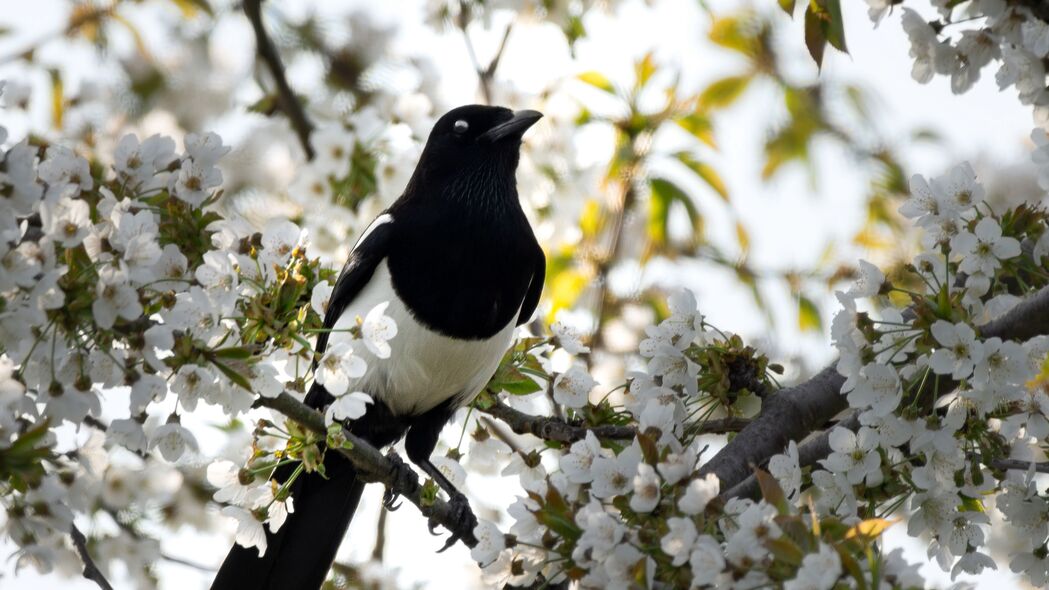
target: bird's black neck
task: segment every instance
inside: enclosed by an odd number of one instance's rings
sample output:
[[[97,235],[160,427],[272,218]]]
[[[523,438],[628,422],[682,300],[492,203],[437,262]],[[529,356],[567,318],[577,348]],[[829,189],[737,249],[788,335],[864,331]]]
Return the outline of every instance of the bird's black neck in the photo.
[[[403,194],[389,211],[394,214],[401,209],[440,202],[446,204],[455,213],[461,212],[466,215],[490,218],[507,214],[514,215],[521,213],[515,177],[519,159],[519,148],[507,149],[503,145],[483,160],[467,161],[450,173],[428,166],[425,155],[410,179]]]
[[[479,169],[466,171],[461,180],[443,186],[415,185],[389,211],[395,220],[397,235],[387,258],[395,289],[417,320],[435,331],[458,339],[485,339],[494,336],[515,320],[527,290],[539,247],[519,202],[513,176],[502,171]]]

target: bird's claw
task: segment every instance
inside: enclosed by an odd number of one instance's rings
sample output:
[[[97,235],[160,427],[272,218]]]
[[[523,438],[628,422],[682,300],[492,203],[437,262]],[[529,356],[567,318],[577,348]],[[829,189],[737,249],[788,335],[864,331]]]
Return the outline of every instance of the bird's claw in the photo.
[[[452,546],[464,536],[459,532],[464,531],[472,532],[476,527],[478,522],[476,517],[473,513],[468,500],[462,493],[456,492],[451,497],[448,503],[452,511],[452,520],[459,524],[455,530],[450,530],[450,536],[442,547],[436,552],[440,553],[443,552]],[[434,530],[438,524],[436,521],[431,520],[429,526],[431,534],[438,535]]]
[[[384,493],[382,500],[383,507],[388,511],[392,512],[398,510],[402,503],[397,501],[400,495],[393,491],[389,488],[387,488]]]
[[[394,478],[394,485],[386,487],[382,500],[382,503],[386,510],[391,511],[396,511],[401,506],[401,502],[397,502],[400,496],[396,489],[408,489],[413,485],[417,485],[418,481],[415,473],[400,457],[397,453],[391,450],[386,456],[389,461],[394,464],[395,473]]]

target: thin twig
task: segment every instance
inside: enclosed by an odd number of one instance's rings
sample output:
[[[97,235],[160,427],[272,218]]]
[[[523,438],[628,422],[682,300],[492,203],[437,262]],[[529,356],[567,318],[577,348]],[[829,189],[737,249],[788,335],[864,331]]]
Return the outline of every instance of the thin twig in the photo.
[[[114,589],[97,566],[89,553],[87,546],[87,540],[81,531],[73,524],[71,526],[70,535],[77,552],[82,561],[84,566],[83,573],[83,577],[94,582],[103,590],[112,590]]]
[[[500,427],[498,423],[486,417],[480,417],[479,420],[491,433],[495,437],[505,443],[511,450],[511,452],[516,454],[521,452],[521,450],[510,434],[506,432]]]
[[[315,154],[310,138],[314,127],[307,117],[303,108],[287,81],[283,64],[275,45],[266,32],[263,23],[261,9],[261,0],[244,0],[243,9],[252,26],[256,38],[257,50],[259,56],[266,64],[274,79],[278,94],[278,102],[282,110],[288,118],[304,150],[307,160],[312,160]]]
[[[129,523],[121,519],[116,511],[108,508],[103,509],[118,526],[135,540],[139,541],[148,538]],[[204,572],[216,572],[215,568],[191,561],[186,559],[161,552],[159,557],[166,561],[195,569]]]
[[[482,68],[468,31],[469,18],[464,11],[458,21],[458,25],[463,35],[468,53],[478,77],[478,82],[486,104],[493,104],[493,98],[491,84],[494,78],[499,63],[507,45],[507,42],[513,28],[513,20],[507,25],[497,51],[487,66]]]
[[[217,570],[215,568],[198,563],[183,558],[172,556],[162,552],[159,557],[166,561],[208,573],[213,573]]]

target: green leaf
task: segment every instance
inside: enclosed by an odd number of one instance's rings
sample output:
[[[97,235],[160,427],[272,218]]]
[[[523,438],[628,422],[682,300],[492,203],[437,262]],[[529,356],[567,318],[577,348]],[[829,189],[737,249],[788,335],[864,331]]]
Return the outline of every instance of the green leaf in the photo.
[[[195,17],[200,10],[211,16],[215,16],[207,0],[172,0],[175,5],[179,8],[185,18],[190,19]]]
[[[755,477],[759,485],[763,499],[769,504],[777,508],[777,509],[782,516],[790,513],[790,506],[787,501],[785,493],[776,479],[769,472],[756,468],[754,472]]]
[[[850,551],[844,550],[840,547],[836,547],[843,569],[856,580],[858,587],[864,590],[867,588],[867,575]]]
[[[228,348],[224,348],[213,351],[214,356],[218,358],[242,360],[249,358],[252,354],[252,350],[246,347],[232,347]]]
[[[271,116],[279,111],[279,98],[277,94],[273,93],[274,94],[267,94],[254,103],[247,107],[246,111],[261,114],[265,116]]]
[[[690,197],[680,188],[668,180],[661,178],[651,178],[649,182],[651,193],[651,199],[649,211],[648,232],[649,238],[657,244],[664,244],[666,240],[666,230],[671,206],[676,202],[684,207],[688,215],[693,231],[693,241],[697,242],[701,239],[703,230],[703,221],[702,216]]]
[[[666,243],[670,204],[673,199],[672,192],[681,190],[669,182],[658,178],[654,178],[650,180],[651,194],[648,214],[647,235],[651,241],[660,245]]]
[[[520,371],[518,368],[508,363],[503,363],[488,384],[488,388],[495,392],[504,391],[513,395],[527,395],[541,390],[543,387],[534,380]]]
[[[729,202],[730,198],[727,186],[717,171],[710,165],[695,159],[687,152],[679,152],[676,156],[678,160],[692,171],[721,197],[724,201]]]
[[[635,63],[635,67],[636,83],[638,88],[645,86],[657,69],[653,57],[653,53],[650,51],[641,59]]]
[[[873,518],[862,521],[851,528],[845,535],[846,540],[856,537],[868,542],[874,540],[878,537],[887,529],[899,521],[899,519],[891,519]]]
[[[818,68],[821,68],[826,44],[827,40],[823,30],[822,21],[818,6],[814,11],[815,0],[811,0],[807,8],[805,14],[805,42],[811,56],[815,62]]]
[[[237,385],[250,392],[254,393],[250,383],[245,376],[239,373],[230,367],[216,360],[212,360],[212,364],[217,368],[231,381]]]
[[[750,241],[749,233],[741,221],[737,220],[735,224],[737,240],[741,250],[744,254],[749,251]]]
[[[593,71],[589,71],[578,75],[577,78],[581,81],[611,94],[615,94],[615,88],[609,79],[599,72]]]
[[[780,6],[788,15],[793,16],[795,5],[795,0],[777,0]]]
[[[713,148],[717,149],[717,145],[713,132],[713,124],[709,117],[698,113],[691,113],[674,120],[680,127],[699,140]]]
[[[735,102],[744,93],[752,78],[750,74],[723,78],[712,83],[699,95],[699,106],[704,111],[713,109],[724,108]]]
[[[800,564],[804,558],[805,554],[792,540],[785,536],[775,539],[767,539],[763,542],[773,555],[777,561],[796,566]]]
[[[801,331],[822,331],[822,322],[820,313],[817,307],[811,300],[804,296],[799,296],[798,326]]]
[[[827,39],[833,47],[844,53],[848,53],[845,37],[842,10],[841,12],[840,0],[818,0],[824,4],[828,18],[825,20],[824,33]]]
[[[61,74],[59,70],[54,68],[49,70],[51,84],[52,98],[52,122],[55,129],[61,129],[63,122],[64,108],[65,104],[64,91],[64,86]]]
[[[731,16],[722,18],[717,18],[712,22],[708,36],[712,42],[722,47],[736,51],[747,56],[752,56],[757,53],[760,44],[756,37],[756,32],[761,29],[750,26],[752,18]]]

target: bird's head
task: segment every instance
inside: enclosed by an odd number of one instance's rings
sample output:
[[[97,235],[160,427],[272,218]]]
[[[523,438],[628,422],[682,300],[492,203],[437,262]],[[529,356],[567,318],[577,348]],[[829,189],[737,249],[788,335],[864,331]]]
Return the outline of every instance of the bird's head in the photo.
[[[409,187],[424,190],[443,188],[456,190],[462,182],[480,183],[505,182],[513,186],[522,137],[525,132],[543,116],[535,110],[513,111],[503,107],[479,105],[467,105],[453,109],[441,117],[432,129]],[[476,187],[464,187],[468,190]]]

